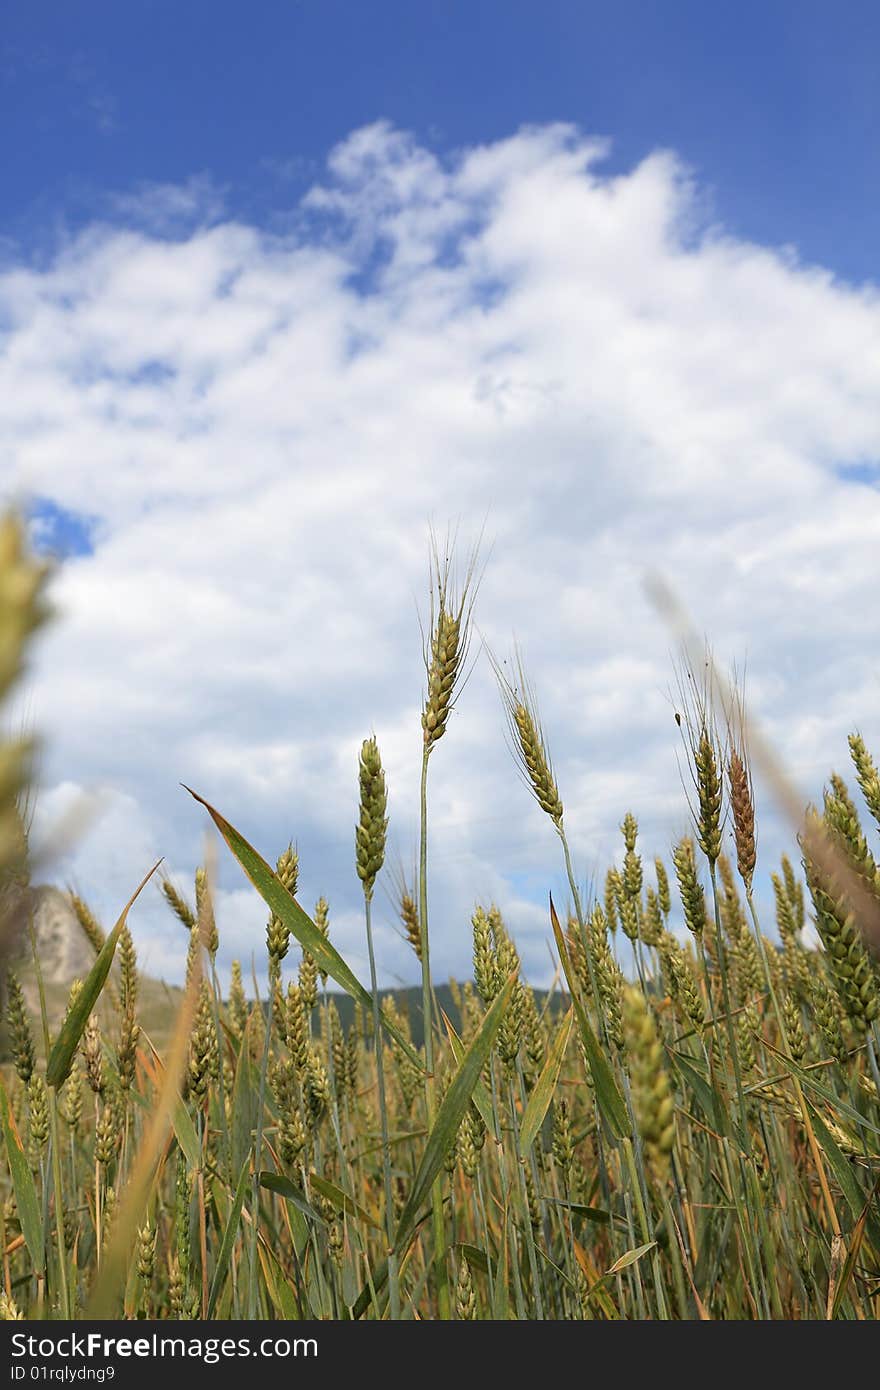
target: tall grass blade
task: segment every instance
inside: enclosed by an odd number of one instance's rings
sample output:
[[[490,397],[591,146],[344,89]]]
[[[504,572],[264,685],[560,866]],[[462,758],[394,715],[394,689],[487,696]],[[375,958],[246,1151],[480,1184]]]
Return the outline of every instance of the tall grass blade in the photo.
[[[126,923],[128,912],[146,884],[159,866],[161,859],[147,873],[129,900],[99,953],[72,1007],[68,1012],[47,1063],[46,1082],[57,1089],[63,1084],[70,1072],[75,1054],[88,1020],[94,1009],[108,976],[120,935]]]
[[[202,797],[187,786],[186,791],[208,811],[221,835],[248,878],[275,915],[279,918],[320,967],[368,1010],[372,1010],[372,996],[356,977],[337,950],[279,881],[268,864],[226,819]],[[417,1067],[423,1071],[422,1062],[412,1045],[384,1011],[380,1009],[380,1017],[384,1028]]]
[[[249,1178],[249,1162],[246,1158],[241,1167],[230,1213],[224,1228],[223,1236],[212,1281],[207,1310],[207,1319],[212,1318],[225,1281],[227,1271],[237,1235],[244,1198]]]
[[[395,1249],[402,1256],[415,1231],[417,1217],[457,1133],[477,1080],[489,1056],[513,990],[516,976],[511,975],[484,1017],[479,1031],[469,1046],[439,1109],[395,1233]]]
[[[572,1010],[568,1011],[561,1023],[545,1066],[529,1098],[520,1127],[520,1153],[526,1155],[540,1130],[548,1110],[557,1085],[572,1025]]]
[[[43,1227],[39,1202],[33,1177],[11,1115],[5,1086],[0,1079],[0,1110],[8,1160],[22,1232],[35,1272],[42,1275],[45,1268],[45,1253],[43,1239]]]
[[[581,1038],[590,1068],[599,1109],[611,1135],[616,1140],[620,1140],[630,1135],[630,1125],[625,1103],[607,1059],[578,997],[578,987],[560,923],[551,896],[550,901],[551,923],[564,974],[569,988]]]

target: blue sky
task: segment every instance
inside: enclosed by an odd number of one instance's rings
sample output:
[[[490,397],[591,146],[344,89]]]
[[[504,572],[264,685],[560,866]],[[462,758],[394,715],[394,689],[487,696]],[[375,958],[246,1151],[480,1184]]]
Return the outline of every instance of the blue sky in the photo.
[[[880,8],[866,0],[778,0],[722,5],[696,0],[643,1],[525,0],[279,0],[242,6],[225,0],[151,0],[24,3],[6,0],[0,47],[4,168],[0,232],[31,245],[91,218],[102,196],[142,182],[179,182],[203,172],[228,189],[231,208],[250,218],[267,219],[311,182],[328,149],[357,127],[385,117],[437,150],[505,137],[522,124],[564,120],[614,140],[611,167],[627,168],[657,146],[670,147],[695,170],[719,220],[738,235],[764,243],[797,245],[802,256],[856,280],[876,277],[876,249],[880,241],[880,82]]]
[[[535,686],[582,879],[620,856],[622,815],[638,814],[646,864],[688,829],[671,698],[670,636],[645,598],[645,574],[664,574],[725,663],[748,666],[748,702],[807,800],[846,759],[846,735],[857,726],[880,754],[876,554],[880,520],[880,299],[877,288],[880,10],[864,4],[400,3],[115,3],[6,5],[0,44],[5,168],[0,202],[0,498],[26,499],[35,541],[59,559],[52,586],[58,619],[40,638],[23,710],[45,739],[36,830],[42,836],[79,815],[90,826],[57,867],[110,920],[158,855],[185,890],[203,853],[204,817],[179,786],[195,786],[272,859],[293,839],[300,847],[302,901],[329,897],[334,938],[357,969],[365,969],[360,888],[351,864],[360,741],[375,731],[389,776],[392,853],[410,864],[416,829],[428,526],[459,522],[464,548],[485,523],[487,565],[475,612],[482,638],[501,656],[517,638]],[[548,978],[546,890],[567,897],[553,830],[517,781],[489,663],[481,656],[431,766],[432,958],[439,974],[467,972],[474,900],[500,902],[535,982]],[[223,969],[261,944],[263,912],[227,856],[219,858]],[[186,946],[155,892],[137,904],[138,941],[147,969],[180,977]],[[759,778],[759,893],[770,912],[769,873],[793,837]],[[418,970],[380,887],[376,926],[383,979],[415,980]]]

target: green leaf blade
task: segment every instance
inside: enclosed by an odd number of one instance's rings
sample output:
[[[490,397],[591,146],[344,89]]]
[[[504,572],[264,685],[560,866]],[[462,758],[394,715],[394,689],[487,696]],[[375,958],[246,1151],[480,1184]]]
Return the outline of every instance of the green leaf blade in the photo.
[[[372,1011],[372,996],[354,974],[343,958],[290,893],[283,886],[268,864],[240,833],[211,804],[187,786],[189,794],[207,810],[225,842],[247,877],[268,906],[323,970],[367,1010]],[[425,1069],[422,1060],[410,1042],[381,1008],[380,1015],[383,1027],[421,1072]]]
[[[523,1156],[527,1153],[539,1133],[557,1085],[572,1025],[573,1011],[569,1010],[561,1024],[542,1072],[529,1098],[520,1128],[520,1151]]]
[[[10,1170],[22,1232],[35,1272],[41,1275],[45,1268],[45,1253],[43,1241],[43,1229],[39,1203],[33,1178],[20,1140],[13,1126],[10,1114],[8,1096],[4,1084],[0,1079],[0,1112]]]
[[[108,977],[120,935],[125,925],[129,911],[142,890],[159,866],[159,860],[144,878],[129,900],[101,949],[74,1003],[68,1012],[50,1055],[46,1070],[46,1082],[57,1090],[65,1081],[70,1072],[79,1042]]]
[[[415,1229],[418,1213],[429,1194],[434,1180],[452,1143],[483,1067],[489,1056],[514,987],[516,976],[512,974],[485,1015],[479,1031],[468,1047],[437,1114],[395,1234],[394,1247],[401,1257]]]
[[[238,1230],[245,1193],[249,1177],[249,1161],[245,1160],[242,1165],[237,1184],[231,1212],[225,1227],[210,1292],[207,1311],[207,1319],[212,1318],[225,1281],[227,1271]]]

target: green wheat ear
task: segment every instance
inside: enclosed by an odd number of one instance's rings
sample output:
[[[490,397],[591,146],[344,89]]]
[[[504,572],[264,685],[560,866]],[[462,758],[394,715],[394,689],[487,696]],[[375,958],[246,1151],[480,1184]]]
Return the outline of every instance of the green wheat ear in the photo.
[[[564,810],[556,782],[549,753],[537,710],[535,695],[527,679],[519,650],[514,655],[514,677],[510,679],[497,659],[490,655],[508,726],[510,745],[525,784],[541,808],[550,817],[558,831],[562,825]]]
[[[880,825],[880,779],[875,762],[869,752],[861,735],[854,733],[849,738],[850,751],[860,789],[873,819]]]
[[[683,837],[673,852],[673,859],[686,925],[693,935],[698,939],[703,936],[706,923],[706,908],[704,892],[699,879],[693,842],[687,837]]]
[[[675,1141],[674,1099],[669,1078],[664,1065],[664,1049],[653,1018],[642,991],[634,986],[628,986],[623,992],[623,1008],[628,1058],[632,1080],[632,1096],[638,1126],[648,1164],[656,1179],[664,1182],[669,1172],[670,1157]]]
[[[422,726],[425,752],[429,753],[444,734],[461,685],[464,678],[470,642],[473,603],[478,582],[476,577],[477,549],[470,556],[463,584],[456,593],[448,559],[441,561],[435,542],[432,549],[430,635],[424,651],[427,686],[422,715]]]
[[[362,882],[365,896],[369,901],[372,897],[376,878],[384,863],[388,821],[387,814],[387,789],[379,750],[374,736],[363,741],[359,759],[360,817],[356,832],[356,871]]]
[[[9,970],[7,976],[7,1022],[9,1033],[10,1047],[17,1075],[26,1086],[34,1071],[36,1060],[34,1044],[25,999],[18,979],[13,971]]]

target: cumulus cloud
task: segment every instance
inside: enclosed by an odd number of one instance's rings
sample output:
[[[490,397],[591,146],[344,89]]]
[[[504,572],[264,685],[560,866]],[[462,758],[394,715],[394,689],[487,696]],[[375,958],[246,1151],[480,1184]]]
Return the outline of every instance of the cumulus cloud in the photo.
[[[422,648],[416,610],[427,590],[427,524],[459,519],[465,542],[485,523],[492,546],[476,606],[481,635],[501,654],[515,632],[536,685],[581,874],[599,873],[618,848],[618,822],[629,807],[641,817],[645,856],[664,851],[686,823],[670,701],[669,637],[643,595],[647,570],[668,576],[723,659],[748,660],[750,702],[811,797],[856,723],[878,745],[874,561],[880,506],[873,480],[880,450],[880,306],[875,288],[855,288],[785,252],[736,240],[705,221],[702,191],[669,151],[611,178],[602,170],[606,147],[566,126],[540,127],[443,159],[383,122],[354,133],[330,155],[323,176],[272,233],[223,210],[206,181],[154,192],[162,226],[144,220],[144,190],[121,191],[112,220],[96,221],[38,270],[13,259],[0,275],[6,439],[0,459],[4,492],[37,496],[89,521],[91,552],[68,557],[53,582],[60,618],[41,645],[28,707],[47,739],[45,786],[111,787],[118,800],[65,866],[108,916],[158,852],[187,880],[201,853],[205,819],[178,784],[196,786],[271,858],[293,838],[301,851],[303,901],[329,897],[335,938],[356,965],[364,956],[353,857],[358,744],[375,729],[388,770],[393,837],[407,864],[416,830]],[[439,975],[468,969],[470,911],[477,897],[502,903],[535,978],[547,977],[546,889],[566,898],[553,830],[517,782],[488,665],[479,660],[431,768],[432,953]],[[261,948],[264,912],[223,857],[224,960]],[[182,958],[155,894],[134,921],[155,968],[179,971]],[[416,976],[388,901],[379,912],[384,979]],[[763,793],[760,819],[765,866],[784,836]],[[207,214],[175,232],[174,218]]]

